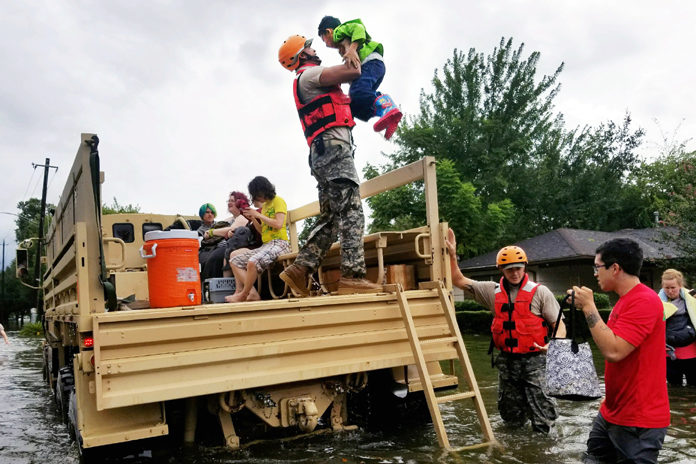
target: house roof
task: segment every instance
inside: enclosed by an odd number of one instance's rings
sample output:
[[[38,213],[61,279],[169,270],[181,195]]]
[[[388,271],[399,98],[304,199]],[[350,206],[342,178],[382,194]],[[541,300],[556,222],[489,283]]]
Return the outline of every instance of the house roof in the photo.
[[[609,232],[562,228],[518,242],[514,244],[524,249],[531,264],[541,264],[559,261],[569,261],[579,259],[594,258],[597,247],[606,241],[616,238],[630,238],[638,242],[643,251],[645,260],[658,260],[682,257],[681,253],[668,240],[669,235],[676,233],[673,228],[624,229],[614,232]],[[490,269],[494,269],[497,250],[459,262],[460,268],[470,271]]]

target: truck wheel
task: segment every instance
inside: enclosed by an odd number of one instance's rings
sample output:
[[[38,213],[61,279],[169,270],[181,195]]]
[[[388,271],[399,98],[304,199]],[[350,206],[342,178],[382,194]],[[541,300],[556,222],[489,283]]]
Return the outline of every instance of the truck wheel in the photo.
[[[68,414],[70,393],[74,388],[74,378],[70,367],[67,366],[60,369],[56,382],[55,397],[60,415],[64,423],[68,424]]]
[[[83,448],[83,441],[79,429],[77,417],[77,402],[76,393],[74,388],[70,390],[68,402],[69,405],[68,410],[68,428],[71,436],[75,441],[77,446],[80,462],[82,464],[91,464],[99,462],[99,457],[96,448]]]
[[[47,352],[45,347],[44,346],[42,359],[43,361],[43,367],[42,372],[43,376],[43,380],[47,383],[49,382],[49,369],[48,365]]]

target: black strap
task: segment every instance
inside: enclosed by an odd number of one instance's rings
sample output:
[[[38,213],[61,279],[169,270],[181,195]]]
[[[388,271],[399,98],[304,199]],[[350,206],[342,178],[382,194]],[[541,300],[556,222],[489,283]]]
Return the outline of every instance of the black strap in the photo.
[[[335,113],[325,117],[318,120],[314,123],[308,126],[304,133],[305,137],[309,137],[321,128],[327,125],[336,121],[336,117]]]
[[[100,262],[101,268],[100,279],[104,292],[104,296],[106,301],[107,311],[114,311],[117,307],[117,301],[116,292],[113,284],[109,281],[105,263],[105,258],[101,234],[102,233],[101,220],[100,176],[99,155],[98,150],[99,138],[95,135],[90,139],[85,141],[90,148],[90,157],[89,159],[96,217],[97,225],[100,235],[99,240]]]
[[[559,314],[555,324],[551,339],[556,338],[557,331],[563,314],[563,307],[568,304],[569,310],[569,322],[566,326],[566,332],[567,330],[566,339],[571,339],[571,349],[573,353],[577,353],[579,349],[579,345],[575,339],[575,315],[576,311],[575,300],[575,294],[573,290],[571,293],[564,298],[563,303],[559,309]]]
[[[563,313],[563,307],[569,303],[571,308],[574,308],[574,291],[570,294],[566,295],[559,309],[559,313],[552,332],[551,337],[552,339],[556,337],[558,329]],[[572,309],[571,311],[571,320],[572,318]]]

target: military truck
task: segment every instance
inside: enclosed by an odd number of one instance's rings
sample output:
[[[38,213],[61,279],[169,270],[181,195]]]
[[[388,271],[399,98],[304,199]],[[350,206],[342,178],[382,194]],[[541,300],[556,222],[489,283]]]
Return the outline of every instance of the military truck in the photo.
[[[140,252],[147,232],[174,227],[191,228],[195,218],[174,215],[134,214],[102,215],[100,192],[105,176],[99,169],[98,137],[93,134],[82,134],[77,154],[45,240],[43,299],[45,309],[44,376],[84,461],[106,446],[168,436],[175,443],[191,443],[202,438],[217,437],[234,450],[262,439],[349,429],[397,414],[415,415],[424,411],[435,427],[440,445],[450,448],[437,404],[460,399],[471,399],[482,429],[485,444],[493,442],[491,429],[454,315],[448,253],[444,242],[447,226],[438,216],[434,158],[429,157],[361,184],[361,196],[365,198],[418,180],[423,182],[427,223],[416,229],[369,234],[364,239],[369,278],[384,285],[380,293],[347,295],[332,293],[329,283],[340,267],[339,245],[334,243],[316,277],[316,291],[308,298],[295,297],[277,276],[293,260],[299,248],[297,222],[319,214],[318,201],[287,212],[292,252],[281,257],[274,268],[259,277],[258,286],[264,298],[256,302],[201,304],[162,308],[148,307],[148,267],[148,262]],[[435,392],[459,386],[453,363],[458,358],[469,390],[438,397]]]

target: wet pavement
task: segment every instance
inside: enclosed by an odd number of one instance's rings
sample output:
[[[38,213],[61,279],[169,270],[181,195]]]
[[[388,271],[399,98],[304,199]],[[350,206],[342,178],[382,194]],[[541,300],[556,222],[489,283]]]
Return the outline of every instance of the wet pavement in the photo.
[[[108,463],[146,463],[159,462],[188,464],[237,463],[265,464],[276,463],[325,463],[370,464],[490,462],[494,463],[578,463],[580,459],[591,423],[597,412],[599,401],[583,402],[559,401],[556,431],[548,437],[533,433],[528,425],[523,430],[506,428],[496,411],[496,371],[490,365],[490,358],[486,353],[490,338],[483,336],[466,336],[465,341],[490,418],[495,436],[502,445],[502,449],[471,451],[457,455],[440,452],[432,425],[394,425],[384,432],[374,433],[360,430],[338,434],[327,434],[285,442],[269,442],[232,453],[223,447],[168,450],[163,458],[150,458],[150,451],[145,451],[139,456],[122,456],[105,459]],[[56,411],[48,388],[42,379],[41,368],[40,338],[19,338],[16,333],[10,332],[11,345],[0,344],[0,463],[70,464],[79,462],[77,449]],[[660,463],[696,463],[696,387],[669,388],[673,422],[660,455]],[[468,401],[443,404],[441,409],[451,443],[454,447],[473,444],[481,440],[480,428],[474,410]],[[603,370],[603,361],[595,359],[600,376]]]

